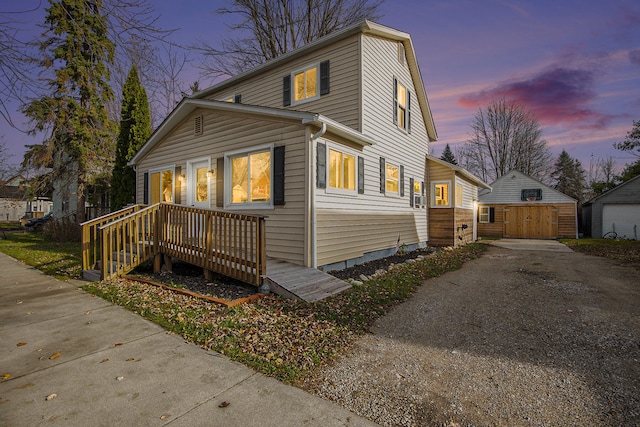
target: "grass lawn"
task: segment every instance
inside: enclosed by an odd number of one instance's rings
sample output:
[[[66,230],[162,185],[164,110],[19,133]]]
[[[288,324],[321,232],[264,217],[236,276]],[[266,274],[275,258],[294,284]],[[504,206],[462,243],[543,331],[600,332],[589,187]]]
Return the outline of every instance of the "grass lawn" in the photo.
[[[79,279],[81,275],[81,244],[77,242],[53,242],[48,240],[43,233],[30,231],[0,233],[0,251],[42,271],[60,280]]]
[[[595,239],[588,238],[586,239],[563,239],[560,241],[575,251],[616,260],[622,263],[632,265],[640,269],[640,241],[636,240]]]

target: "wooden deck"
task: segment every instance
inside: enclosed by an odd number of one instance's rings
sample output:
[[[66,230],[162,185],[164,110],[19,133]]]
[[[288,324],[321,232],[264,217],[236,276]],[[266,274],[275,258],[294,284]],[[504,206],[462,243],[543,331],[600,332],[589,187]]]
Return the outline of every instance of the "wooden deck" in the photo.
[[[267,258],[266,278],[265,281],[269,284],[271,291],[278,294],[289,298],[300,299],[309,302],[315,302],[339,293],[351,287],[349,284],[331,275],[316,269],[306,267],[290,263],[282,260],[271,258]]]

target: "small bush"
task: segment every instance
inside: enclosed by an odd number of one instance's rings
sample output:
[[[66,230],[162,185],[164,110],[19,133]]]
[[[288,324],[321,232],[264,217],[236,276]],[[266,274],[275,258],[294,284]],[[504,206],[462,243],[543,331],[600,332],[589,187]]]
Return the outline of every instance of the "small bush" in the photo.
[[[56,242],[81,242],[81,227],[70,219],[65,217],[66,218],[58,219],[49,222],[43,226],[43,234],[50,240]]]

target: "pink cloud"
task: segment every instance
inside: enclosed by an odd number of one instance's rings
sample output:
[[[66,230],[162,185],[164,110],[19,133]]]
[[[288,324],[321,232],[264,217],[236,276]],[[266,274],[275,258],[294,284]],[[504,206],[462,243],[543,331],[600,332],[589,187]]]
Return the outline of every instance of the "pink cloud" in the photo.
[[[467,108],[473,108],[484,107],[495,99],[502,98],[525,105],[536,117],[543,124],[549,124],[553,125],[565,123],[576,125],[581,128],[602,129],[607,125],[611,117],[588,108],[588,103],[596,97],[592,88],[594,84],[594,76],[592,72],[586,70],[565,68],[556,66],[532,76],[528,79],[504,82],[495,87],[465,95],[458,99],[458,104]]]

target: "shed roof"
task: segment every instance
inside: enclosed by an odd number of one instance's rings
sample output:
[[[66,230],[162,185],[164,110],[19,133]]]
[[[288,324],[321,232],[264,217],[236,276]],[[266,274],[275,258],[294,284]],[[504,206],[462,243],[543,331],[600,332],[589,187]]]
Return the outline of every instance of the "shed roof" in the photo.
[[[543,190],[543,202],[560,203],[578,203],[576,200],[557,190],[552,188],[529,176],[517,170],[512,170],[499,178],[490,185],[494,189],[490,193],[482,191],[479,195],[479,202],[486,204],[523,203],[521,199],[521,189],[532,189],[539,188]]]

